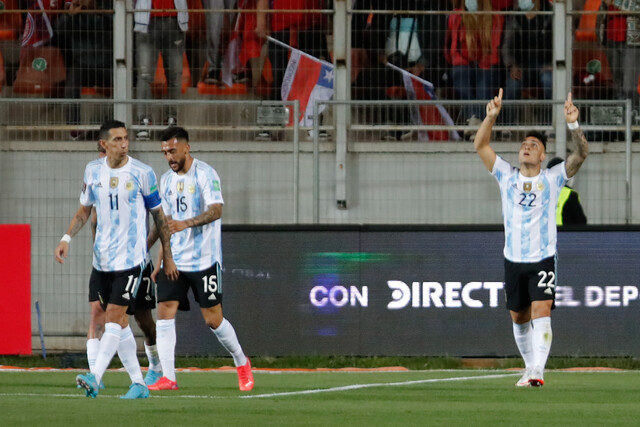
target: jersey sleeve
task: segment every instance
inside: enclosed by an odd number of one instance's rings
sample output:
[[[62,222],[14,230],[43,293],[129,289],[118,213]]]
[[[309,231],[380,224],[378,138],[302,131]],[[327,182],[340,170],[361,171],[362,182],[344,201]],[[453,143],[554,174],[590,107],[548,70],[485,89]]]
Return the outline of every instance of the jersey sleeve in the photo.
[[[221,189],[220,179],[217,173],[213,168],[209,168],[205,174],[200,178],[201,182],[199,183],[203,189],[202,194],[205,206],[209,206],[215,204],[224,204]]]
[[[499,156],[496,156],[496,161],[495,161],[493,169],[491,173],[496,179],[499,183],[503,183],[510,175],[513,167],[506,161]]]
[[[161,202],[164,213],[167,216],[172,216],[170,201],[168,198],[168,189],[170,185],[171,181],[165,174],[161,179],[161,189],[160,187]]]
[[[550,180],[560,189],[566,184],[569,179],[566,172],[566,162],[564,161],[560,163],[547,170],[547,174]]]
[[[145,172],[143,176],[142,183],[142,193],[145,205],[148,210],[151,210],[157,208],[161,205],[161,202],[158,190],[157,180],[156,176],[154,172],[150,167]]]
[[[85,169],[82,189],[80,197],[80,204],[84,206],[90,206],[95,204],[94,192],[92,186],[93,186],[91,170],[88,164]]]

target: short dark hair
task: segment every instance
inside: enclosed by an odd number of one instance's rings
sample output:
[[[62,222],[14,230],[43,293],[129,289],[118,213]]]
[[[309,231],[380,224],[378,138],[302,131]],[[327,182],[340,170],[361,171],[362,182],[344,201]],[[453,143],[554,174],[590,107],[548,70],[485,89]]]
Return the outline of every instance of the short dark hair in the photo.
[[[525,140],[528,137],[533,137],[541,141],[546,151],[547,143],[547,137],[544,133],[537,131],[533,130],[528,132],[525,136]]]
[[[171,126],[162,131],[161,141],[167,141],[173,138],[177,138],[179,140],[184,140],[189,143],[189,137],[188,133],[184,128],[176,126]]]
[[[116,120],[109,120],[105,122],[104,122],[100,128],[99,135],[99,139],[103,140],[107,140],[109,137],[109,133],[111,129],[120,128],[126,128],[125,124],[123,122]]]

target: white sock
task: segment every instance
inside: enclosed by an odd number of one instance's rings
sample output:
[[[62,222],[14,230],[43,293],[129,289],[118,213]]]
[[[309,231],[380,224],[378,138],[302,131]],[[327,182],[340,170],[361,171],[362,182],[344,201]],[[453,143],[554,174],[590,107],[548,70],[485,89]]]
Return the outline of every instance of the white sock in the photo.
[[[542,318],[533,319],[532,322],[533,329],[532,334],[532,339],[534,359],[534,366],[544,369],[550,351],[552,340],[551,317],[540,317]]]
[[[532,336],[531,322],[526,323],[522,324],[513,323],[513,334],[520,353],[525,363],[525,368],[532,368],[534,365],[534,358]]]
[[[158,354],[157,345],[150,346],[145,342],[144,347],[145,345],[145,352],[149,361],[149,369],[158,372],[162,372],[160,361]]]
[[[86,344],[88,364],[89,366],[89,371],[94,374],[95,364],[99,350],[100,344],[100,340],[97,338],[91,338],[93,339],[88,339]]]
[[[247,361],[245,354],[243,352],[238,340],[234,329],[230,322],[223,318],[223,320],[218,328],[214,329],[210,328],[224,348],[230,353],[233,358],[236,367],[245,365]]]
[[[175,352],[176,340],[175,319],[168,319],[166,320],[158,320],[156,323],[156,344],[163,375],[172,381],[176,382],[175,367]]]
[[[105,324],[105,330],[100,342],[98,354],[96,359],[93,373],[99,385],[105,372],[117,350],[119,343],[122,329],[120,325],[116,323],[111,322]]]
[[[137,346],[135,338],[129,325],[127,327],[122,329],[119,345],[117,351],[120,359],[124,367],[131,379],[132,383],[144,384],[144,380],[142,374],[139,362],[137,356]]]

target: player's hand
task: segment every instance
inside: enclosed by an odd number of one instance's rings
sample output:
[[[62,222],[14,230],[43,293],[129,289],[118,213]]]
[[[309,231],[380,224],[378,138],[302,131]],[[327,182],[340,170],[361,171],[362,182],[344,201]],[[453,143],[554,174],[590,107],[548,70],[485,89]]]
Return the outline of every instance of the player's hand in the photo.
[[[579,111],[577,107],[573,104],[572,99],[572,95],[570,91],[564,105],[564,112],[567,123],[572,123],[577,121],[579,116]]]
[[[179,221],[171,219],[168,219],[167,223],[171,234],[174,234],[188,228],[185,222],[183,221]]]
[[[158,263],[157,267],[156,265],[150,275],[151,280],[155,283],[157,283],[157,281],[156,279],[158,274],[160,270],[160,266]]]
[[[165,256],[163,261],[164,271],[165,275],[170,279],[168,280],[174,281],[178,279],[179,273],[174,261],[172,257],[167,257]]]
[[[55,247],[54,254],[56,259],[60,264],[64,264],[64,260],[68,255],[69,249],[69,245],[68,243],[64,241],[60,241],[56,248]]]
[[[486,116],[495,119],[499,114],[501,110],[502,106],[503,89],[500,87],[498,95],[493,98],[486,106]]]
[[[522,78],[522,68],[514,65],[510,67],[509,68],[509,76],[514,80],[521,80]]]

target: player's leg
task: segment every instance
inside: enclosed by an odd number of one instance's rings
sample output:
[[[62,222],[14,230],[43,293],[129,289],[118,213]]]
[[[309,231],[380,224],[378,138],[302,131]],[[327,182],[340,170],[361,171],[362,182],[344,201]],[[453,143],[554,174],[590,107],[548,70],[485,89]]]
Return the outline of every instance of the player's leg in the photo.
[[[512,323],[512,329],[515,342],[525,364],[525,369],[522,376],[515,385],[519,387],[529,386],[529,381],[533,365],[532,335],[530,322],[531,316],[531,308],[526,285],[528,284],[522,280],[522,269],[523,265],[518,263],[513,263],[505,259],[505,292],[507,303],[507,307],[510,311]]]
[[[212,267],[198,274],[198,276],[193,278],[192,283],[196,284],[193,288],[196,298],[200,304],[203,317],[206,323],[217,338],[220,343],[229,353],[232,357],[238,373],[239,386],[242,391],[247,391],[253,388],[254,382],[250,362],[244,353],[237,337],[235,330],[230,322],[223,317],[222,306],[222,295],[221,272],[219,264],[215,263]],[[200,285],[203,281],[209,285],[204,287]]]
[[[551,347],[552,341],[551,316],[551,311],[554,305],[556,281],[556,262],[555,257],[550,257],[535,264],[530,274],[529,285],[529,292],[531,300],[532,336],[534,370],[530,382],[534,386],[542,386],[544,383],[543,374]]]
[[[156,330],[156,343],[163,375],[159,380],[150,387],[151,390],[178,390],[175,371],[175,353],[176,339],[175,318],[178,309],[189,310],[189,305],[186,297],[189,287],[186,276],[181,272],[177,281],[170,281],[164,273],[164,270],[160,270],[157,277],[157,301],[158,299]]]
[[[149,361],[149,365],[147,374],[145,377],[145,383],[148,385],[154,384],[162,375],[162,369],[157,348],[156,325],[150,309],[136,309],[134,317],[138,326],[142,331],[145,337],[144,344],[146,354]]]
[[[100,301],[90,301],[90,320],[87,338],[86,349],[87,347],[87,358],[90,372],[93,370],[98,353],[101,338],[104,332],[105,318],[105,312],[100,303]]]

